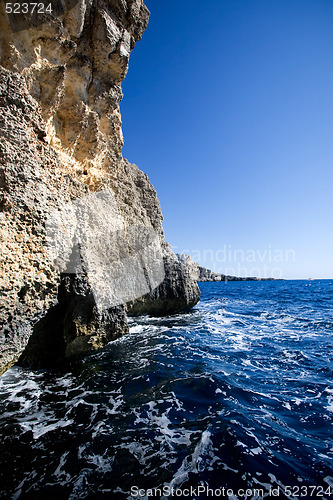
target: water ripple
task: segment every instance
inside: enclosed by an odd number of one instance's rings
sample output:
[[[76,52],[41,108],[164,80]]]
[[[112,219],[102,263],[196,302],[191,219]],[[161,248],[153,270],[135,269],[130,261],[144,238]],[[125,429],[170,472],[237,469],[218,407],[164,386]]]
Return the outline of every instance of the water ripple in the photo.
[[[284,485],[317,485],[327,489],[332,477],[333,372],[333,323],[332,282],[269,282],[202,283],[202,301],[192,313],[162,319],[144,317],[131,320],[129,334],[87,358],[81,375],[40,372],[14,367],[0,377],[1,476],[1,492],[4,498],[38,498],[75,499],[131,498],[131,488],[186,487],[206,484],[211,487],[250,488],[260,485],[268,495],[269,488]]]

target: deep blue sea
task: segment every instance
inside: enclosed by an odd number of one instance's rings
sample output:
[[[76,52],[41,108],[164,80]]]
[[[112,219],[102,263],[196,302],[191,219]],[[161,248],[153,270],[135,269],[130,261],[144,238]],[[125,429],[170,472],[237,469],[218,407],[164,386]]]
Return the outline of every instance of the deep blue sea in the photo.
[[[87,358],[85,368],[81,374],[36,371],[14,367],[0,378],[1,415],[0,420],[0,499],[59,500],[65,499],[200,498],[256,499],[265,498],[333,498],[333,280],[317,281],[289,281],[201,283],[202,299],[190,313],[160,319],[143,317],[131,319],[130,333]]]

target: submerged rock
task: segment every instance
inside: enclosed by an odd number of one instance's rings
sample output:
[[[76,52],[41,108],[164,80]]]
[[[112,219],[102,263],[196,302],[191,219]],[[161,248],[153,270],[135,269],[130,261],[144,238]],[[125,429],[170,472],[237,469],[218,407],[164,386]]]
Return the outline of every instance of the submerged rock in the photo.
[[[8,17],[1,3],[0,30],[1,45],[0,54],[0,223],[0,290],[1,296],[0,373],[15,362],[30,342],[21,361],[38,366],[53,365],[67,357],[76,357],[97,348],[128,330],[124,303],[129,302],[128,311],[132,313],[169,314],[191,307],[200,299],[199,289],[185,265],[180,263],[164,240],[161,209],[156,193],[146,174],[125,160],[120,153],[123,143],[119,105],[122,98],[121,82],[127,73],[129,54],[147,26],[149,12],[141,0],[82,0],[70,3],[56,15],[45,14],[42,22],[29,21],[28,15],[22,25],[15,25],[15,19]],[[134,296],[139,288],[136,283],[122,303],[96,304],[96,283],[100,283],[96,261],[88,254],[96,234],[90,223],[85,227],[83,240],[75,239],[77,232],[69,219],[80,219],[79,210],[84,200],[106,190],[111,194],[112,202],[99,206],[99,220],[108,221],[107,233],[121,231],[123,243],[118,253],[122,256],[116,269],[121,278],[125,273],[129,288],[133,285],[124,261],[134,266],[136,261],[132,259],[133,241],[130,228],[143,227],[157,235],[146,246],[152,243],[160,249],[164,272],[157,287],[156,272],[152,272],[145,259],[149,253],[141,252],[144,298]],[[65,252],[55,257],[50,251],[48,225],[54,214],[71,213],[64,225],[81,253],[82,266],[70,275],[65,274],[69,256]],[[106,296],[110,291],[110,285],[105,278],[102,288]],[[59,246],[66,243],[66,236],[61,235]]]

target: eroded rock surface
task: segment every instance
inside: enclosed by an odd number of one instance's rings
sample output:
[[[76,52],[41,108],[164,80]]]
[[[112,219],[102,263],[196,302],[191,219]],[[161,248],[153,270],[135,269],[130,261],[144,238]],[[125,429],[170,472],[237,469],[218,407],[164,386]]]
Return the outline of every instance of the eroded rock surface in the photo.
[[[39,365],[50,365],[66,356],[75,356],[99,347],[128,330],[123,304],[101,312],[97,309],[85,274],[63,278],[47,251],[46,223],[51,212],[58,211],[91,193],[108,189],[113,193],[124,228],[143,226],[154,229],[161,242],[165,269],[165,278],[158,288],[127,307],[136,313],[169,314],[193,306],[199,299],[199,290],[184,264],[180,263],[164,240],[161,209],[155,191],[146,174],[122,158],[121,150],[123,143],[119,105],[122,96],[121,83],[128,69],[129,54],[147,26],[149,13],[142,0],[80,0],[58,16],[45,15],[45,22],[14,32],[1,4],[0,21],[1,44],[0,55],[0,190],[0,272],[1,300],[0,371],[4,370],[20,356],[29,341],[24,360]]]
[[[169,244],[165,242],[163,244],[163,254],[165,270],[165,280],[149,294],[147,294],[133,302],[127,303],[127,310],[129,315],[152,314],[156,316],[162,316],[177,313],[191,308],[198,302],[200,295],[196,281],[193,277],[190,266],[186,262],[182,262],[173,252]]]

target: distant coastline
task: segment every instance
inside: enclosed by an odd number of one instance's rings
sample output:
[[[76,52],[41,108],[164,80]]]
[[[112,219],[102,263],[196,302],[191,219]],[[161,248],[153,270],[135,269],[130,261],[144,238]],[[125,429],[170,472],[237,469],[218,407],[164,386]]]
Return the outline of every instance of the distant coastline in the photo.
[[[226,281],[224,282],[231,281],[283,281],[282,279],[278,279],[269,277],[270,278],[248,277],[240,277],[216,273],[208,269],[201,266],[198,266],[200,273],[199,279],[196,281],[201,282],[217,282]]]
[[[185,254],[176,254],[180,262],[186,265],[190,270],[191,274],[191,278],[198,282],[202,282],[241,281],[280,281],[283,279],[271,278],[263,278],[248,276],[250,277],[239,277],[230,275],[226,275],[219,273],[217,273],[209,269],[199,265],[198,263],[192,261],[190,256]]]

